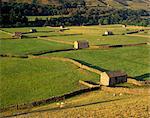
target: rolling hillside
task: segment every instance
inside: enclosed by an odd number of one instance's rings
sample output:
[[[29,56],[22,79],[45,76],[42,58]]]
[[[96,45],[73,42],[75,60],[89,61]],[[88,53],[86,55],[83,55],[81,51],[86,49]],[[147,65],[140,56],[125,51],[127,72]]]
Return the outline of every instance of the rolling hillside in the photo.
[[[22,0],[21,2],[23,2],[32,3],[32,2],[40,4],[46,4],[59,6],[62,5],[67,2],[71,3],[75,3],[80,4],[82,2],[86,2],[84,3],[88,6],[105,6],[117,8],[124,8],[139,9],[144,9],[148,10],[150,8],[149,3],[150,5],[150,1],[148,0]],[[4,3],[4,1],[7,2],[19,2],[21,1],[19,0],[2,0]]]

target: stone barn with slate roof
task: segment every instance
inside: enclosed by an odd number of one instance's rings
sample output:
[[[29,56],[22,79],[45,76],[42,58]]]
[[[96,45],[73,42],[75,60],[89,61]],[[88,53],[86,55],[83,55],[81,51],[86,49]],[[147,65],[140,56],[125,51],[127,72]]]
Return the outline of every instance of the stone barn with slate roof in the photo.
[[[22,36],[22,32],[16,32],[11,36],[15,38],[20,38],[21,40]]]
[[[108,86],[112,86],[116,84],[127,82],[127,74],[123,72],[119,71],[111,71],[113,72],[109,71],[111,72],[105,72],[101,73],[100,84],[103,85]]]
[[[123,23],[122,27],[125,28],[128,26],[124,24]]]
[[[37,30],[35,29],[30,29],[30,32],[33,33],[37,32]]]
[[[74,47],[75,49],[79,49],[88,48],[89,46],[89,42],[85,40],[81,40],[79,41],[75,41],[74,43]]]
[[[104,35],[113,35],[113,32],[111,31],[105,31]]]

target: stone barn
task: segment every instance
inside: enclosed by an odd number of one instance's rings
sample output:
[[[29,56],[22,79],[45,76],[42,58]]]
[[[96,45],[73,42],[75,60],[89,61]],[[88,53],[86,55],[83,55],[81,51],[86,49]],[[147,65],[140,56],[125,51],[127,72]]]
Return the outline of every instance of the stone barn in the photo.
[[[15,38],[20,38],[21,40],[22,36],[22,32],[16,32],[11,36]]]
[[[100,84],[103,85],[108,86],[112,86],[116,84],[127,82],[127,74],[121,71],[111,71],[109,72],[105,72],[101,73]]]
[[[62,32],[66,30],[68,30],[70,29],[64,26],[60,26],[60,31]]]
[[[80,40],[82,41],[75,41],[74,43],[74,47],[75,49],[79,49],[88,48],[89,46],[89,42],[85,40]]]
[[[37,30],[35,29],[30,29],[30,32],[33,33],[37,32]]]
[[[111,31],[105,31],[104,35],[113,35],[113,32]]]
[[[62,24],[62,26],[60,26],[60,29],[64,29],[65,28]]]
[[[123,23],[122,27],[125,28],[128,26],[124,24]]]

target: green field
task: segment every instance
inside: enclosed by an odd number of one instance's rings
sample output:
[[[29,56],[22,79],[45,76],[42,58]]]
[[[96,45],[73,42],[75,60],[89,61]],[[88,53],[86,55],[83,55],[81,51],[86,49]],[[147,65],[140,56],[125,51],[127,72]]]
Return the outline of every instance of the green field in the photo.
[[[12,37],[8,34],[0,31],[0,39],[4,38],[3,39],[11,38]]]
[[[64,16],[58,15],[54,15],[56,16],[27,16],[28,20],[31,21],[35,21],[36,18],[40,19],[45,20],[48,18],[48,19],[55,18],[64,17],[68,17],[68,15],[62,15]]]
[[[11,33],[18,32],[30,32],[30,29],[35,29],[39,32],[40,32],[43,31],[41,32],[48,31],[54,31],[55,29],[56,28],[44,27],[20,27],[22,28],[18,27],[20,28],[0,28],[3,30]]]
[[[150,41],[149,37],[142,37],[129,35],[123,35],[121,34],[126,33],[130,31],[133,31],[141,29],[142,28],[136,28],[130,27],[130,26],[126,28],[122,28],[122,26],[120,25],[109,25],[111,26],[105,25],[107,26],[92,26],[74,27],[70,27],[69,26],[70,30],[65,30],[63,34],[59,34],[56,36],[50,36],[57,40],[69,41],[72,42],[78,40],[87,40],[89,41],[91,45],[111,44],[128,44],[141,43],[145,42]],[[115,34],[111,36],[101,36],[103,35],[105,31],[111,31]],[[143,33],[146,34],[147,36],[147,33]]]
[[[0,107],[7,106],[12,104],[16,104],[29,102],[42,99],[48,98],[54,96],[59,95],[79,89],[80,87],[78,83],[78,80],[89,80],[98,81],[98,75],[83,70],[69,63],[44,59],[17,59],[1,58],[1,76],[0,80],[1,84],[0,91],[0,99],[1,97]]]
[[[27,39],[11,40],[12,39],[8,40],[0,40],[1,47],[0,50],[0,54],[23,54],[21,55],[28,53],[43,51],[50,51],[64,49],[72,48],[72,46],[71,45],[61,44],[53,42],[46,41],[44,40],[37,39],[25,38]]]
[[[148,74],[150,70],[149,69],[150,64],[149,61],[150,57],[149,56],[150,47],[148,46],[139,46],[135,47],[129,47],[113,49],[105,50],[82,50],[59,53],[47,54],[45,55],[54,56],[58,56],[72,58],[77,60],[88,65],[90,64],[96,68],[101,69],[101,68],[104,69],[113,71],[114,70],[122,70],[126,72],[127,72],[127,74],[134,77],[146,74],[147,72]],[[140,79],[142,78],[138,78],[136,79]],[[144,78],[142,79],[147,79],[145,78]],[[148,80],[148,77],[147,78]]]
[[[88,40],[90,43],[90,45],[94,45],[111,44],[128,44],[141,43],[150,41],[149,37],[149,31],[143,32],[138,34],[146,36],[146,37],[135,36],[131,35],[121,35],[124,33],[128,33],[126,32],[133,31],[142,29],[144,28],[139,27],[135,27],[129,26],[126,28],[124,28],[120,25],[104,25],[100,26],[86,26],[76,27],[78,26],[69,27],[70,30],[66,30],[63,32],[58,32],[59,30],[59,28],[43,27],[32,27],[38,30],[37,31],[36,33],[28,33],[23,35],[26,36],[45,36],[49,36],[46,38],[52,38],[56,40],[59,40],[72,42],[78,40]],[[23,27],[25,28],[1,28],[5,31],[13,33],[14,32],[19,31],[24,32],[28,32],[33,28],[29,27],[30,28]],[[111,31],[115,34],[111,36],[101,36],[103,35],[105,31]],[[143,29],[147,29],[149,28],[145,28]]]
[[[55,61],[44,59],[30,59],[2,58],[1,56],[1,67],[0,94],[1,102],[0,107],[4,107],[8,106],[12,104],[18,104],[46,98],[56,95],[60,95],[81,88],[78,84],[78,79],[88,80],[99,81],[99,76],[93,73],[80,69],[73,65],[66,62]],[[17,40],[11,39],[11,36],[6,33],[0,32],[0,38],[4,40],[0,40],[0,54],[14,54],[21,55],[29,53],[35,53],[43,51],[52,51],[64,49],[72,48],[72,45],[68,45],[66,44],[53,42],[42,39],[36,38],[30,38],[28,37],[43,36],[48,36],[44,38],[63,41],[72,42],[78,40],[88,40],[90,43],[90,45],[98,45],[127,44],[131,44],[142,43],[150,41],[148,32],[150,31],[138,33],[134,35],[121,35],[129,31],[133,31],[143,29],[143,27],[139,27],[129,26],[123,29],[121,25],[106,25],[104,26],[83,26],[79,27],[75,26],[69,27],[70,30],[66,30],[63,32],[58,32],[60,28],[44,27],[33,27],[39,32],[33,33],[29,33],[31,27],[15,28],[0,28],[5,31],[12,33],[21,31],[25,33],[24,36],[29,36]],[[149,60],[150,60],[149,54],[150,50],[149,44],[144,46],[127,47],[111,49],[87,49],[68,51],[48,53],[41,56],[51,56],[71,58],[91,67],[102,70],[121,70],[125,72],[130,76],[134,77],[138,80],[149,80],[150,66]],[[111,36],[101,36],[106,31],[111,31],[115,34]],[[148,27],[144,29],[148,29]]]

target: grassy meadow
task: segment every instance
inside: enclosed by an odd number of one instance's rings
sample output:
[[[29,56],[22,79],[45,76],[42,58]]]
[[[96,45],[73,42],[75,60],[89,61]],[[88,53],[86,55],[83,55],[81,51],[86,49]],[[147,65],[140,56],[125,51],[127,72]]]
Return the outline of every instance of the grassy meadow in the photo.
[[[9,34],[5,33],[0,30],[0,39],[4,39],[11,38],[11,36]]]
[[[113,49],[104,50],[98,49],[100,50],[88,50],[90,49],[74,51],[65,52],[61,52],[49,54],[45,54],[51,56],[58,56],[70,58],[77,60],[85,64],[89,65],[93,67],[101,70],[102,67],[102,69],[111,70],[124,70],[122,71],[129,73],[127,74],[134,77],[142,75],[149,73],[150,68],[148,67],[150,66],[149,59],[150,59],[149,55],[150,47],[148,46],[138,46],[136,47],[129,47]],[[141,78],[136,78],[139,79]],[[144,79],[146,79],[145,77]]]
[[[74,27],[69,27],[70,30],[66,30],[62,33],[60,33],[56,35],[52,35],[46,38],[52,38],[57,40],[68,41],[72,42],[78,40],[88,40],[90,43],[90,45],[94,45],[115,44],[128,44],[141,43],[150,41],[149,37],[148,36],[148,30],[147,32],[143,32],[143,34],[147,35],[147,37],[143,37],[128,35],[121,35],[124,33],[131,32],[129,31],[134,31],[139,30],[144,28],[140,27],[133,27],[129,26],[126,28],[124,28],[120,25],[108,25],[104,26],[83,26],[79,27],[73,26]],[[111,31],[115,34],[111,36],[102,36],[105,32],[106,31]]]
[[[97,81],[99,81],[99,76],[95,74],[81,69],[67,62],[56,61],[44,59],[30,59],[4,58],[0,57],[1,61],[0,96],[1,100],[0,107],[4,107],[13,104],[23,103],[46,98],[56,95],[60,95],[81,88],[78,83],[78,79]],[[64,41],[71,42],[78,40],[88,40],[90,43],[90,45],[101,45],[126,44],[131,44],[149,42],[149,31],[138,33],[135,35],[121,35],[129,31],[133,31],[143,29],[143,27],[139,27],[129,26],[124,28],[120,25],[107,25],[103,26],[73,26],[63,32],[59,32],[59,27],[33,27],[39,32],[33,33],[29,33],[31,27],[15,28],[0,28],[3,30],[10,33],[19,32],[24,32],[23,36],[30,36],[22,39],[14,40],[11,39],[11,35],[3,32],[0,32],[0,50],[0,54],[15,54],[20,55],[34,52],[45,51],[52,51],[56,50],[72,48],[72,45],[68,45],[66,44],[53,42],[42,39],[30,38],[28,37],[43,36],[48,36],[44,38],[49,38],[55,40],[60,40]],[[150,60],[149,54],[150,48],[148,44],[143,46],[125,47],[121,48],[109,49],[87,49],[50,53],[48,53],[41,56],[51,56],[71,58],[94,68],[102,70],[121,70],[125,72],[130,76],[134,77],[138,80],[149,80],[150,66],[149,60]],[[111,31],[115,34],[111,36],[102,36],[105,31]],[[144,29],[148,29],[148,27]]]
[[[44,27],[19,27],[17,28],[0,28],[3,30],[7,32],[13,33],[16,32],[24,32],[22,33],[27,32],[27,33],[30,32],[30,29],[35,29],[39,32],[52,31],[53,31],[58,28]]]
[[[14,59],[8,58],[2,58],[0,59],[1,71],[1,76],[0,81],[1,85],[0,90],[0,99],[1,97],[0,107],[8,106],[12,104],[17,104],[29,102],[42,99],[48,98],[54,96],[61,95],[65,93],[80,89],[80,86],[78,83],[79,80],[86,80],[99,81],[98,78],[100,78],[96,74],[80,69],[72,64],[64,62],[51,60],[43,59],[20,59],[12,58]]]
[[[0,40],[1,47],[0,50],[0,54],[23,54],[21,55],[34,52],[45,51],[50,51],[64,49],[72,48],[72,46],[71,45],[63,44],[52,42],[47,41],[43,40],[36,39],[30,38],[25,38],[27,39],[15,40]]]
[[[40,19],[45,20],[48,18],[48,19],[55,18],[64,17],[68,17],[68,15],[62,15],[64,16],[58,15],[54,15],[56,16],[27,16],[28,20],[31,21],[35,21],[36,18]]]

